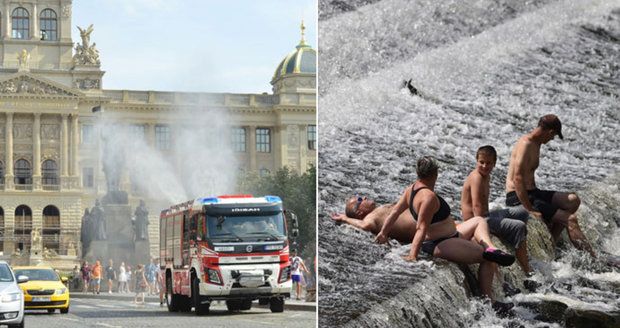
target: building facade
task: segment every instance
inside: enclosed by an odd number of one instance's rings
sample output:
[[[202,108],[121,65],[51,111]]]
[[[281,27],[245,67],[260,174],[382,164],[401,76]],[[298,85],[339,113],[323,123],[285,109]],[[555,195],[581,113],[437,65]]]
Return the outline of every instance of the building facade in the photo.
[[[178,133],[179,127],[193,119],[180,113],[220,111],[226,112],[229,124],[229,140],[239,171],[267,174],[285,166],[302,173],[316,162],[316,52],[303,40],[303,23],[301,42],[277,66],[271,81],[273,93],[258,94],[164,92],[123,90],[110,90],[103,88],[104,73],[98,51],[90,39],[94,27],[80,27],[80,40],[74,44],[71,34],[72,0],[5,0],[0,3],[0,257],[18,264],[38,256],[59,267],[71,267],[80,256],[80,230],[82,213],[106,193],[106,182],[101,156],[103,147],[97,124],[103,110],[106,117],[128,127],[144,138],[146,143],[164,154],[170,151],[170,144]],[[132,187],[131,177],[124,173],[120,182],[121,188],[129,193],[129,202],[134,207],[144,195]],[[149,208],[151,224],[149,228],[152,247],[157,245],[159,208]]]

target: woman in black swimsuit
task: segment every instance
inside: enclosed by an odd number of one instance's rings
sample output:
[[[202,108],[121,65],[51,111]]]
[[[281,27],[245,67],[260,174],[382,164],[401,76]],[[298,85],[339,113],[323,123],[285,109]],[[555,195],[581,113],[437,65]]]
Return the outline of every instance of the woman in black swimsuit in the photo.
[[[410,254],[404,259],[410,261],[416,261],[420,250],[430,255],[461,264],[469,264],[480,263],[479,270],[479,282],[482,293],[492,299],[492,284],[496,263],[506,266],[510,265],[516,260],[513,256],[495,248],[490,238],[488,226],[485,219],[481,217],[475,217],[457,225],[450,213],[450,206],[433,191],[438,175],[438,166],[436,161],[433,157],[427,156],[418,160],[417,167],[418,180],[408,187],[390,213],[375,240],[379,243],[385,243],[396,218],[405,210],[410,210],[412,214],[417,220],[417,230],[412,241]]]

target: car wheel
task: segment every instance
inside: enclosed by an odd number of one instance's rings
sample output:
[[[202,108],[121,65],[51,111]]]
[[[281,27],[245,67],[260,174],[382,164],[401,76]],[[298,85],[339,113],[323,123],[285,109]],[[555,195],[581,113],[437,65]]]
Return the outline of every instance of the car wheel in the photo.
[[[22,319],[22,322],[17,324],[9,324],[8,327],[11,328],[24,328],[25,324],[25,319]]]
[[[270,300],[270,311],[276,313],[285,311],[284,310],[284,298],[278,297],[272,297]]]
[[[69,312],[69,307],[62,309],[60,309],[60,313],[65,314]]]
[[[47,312],[50,313],[50,314],[55,312],[55,309],[47,309]]]

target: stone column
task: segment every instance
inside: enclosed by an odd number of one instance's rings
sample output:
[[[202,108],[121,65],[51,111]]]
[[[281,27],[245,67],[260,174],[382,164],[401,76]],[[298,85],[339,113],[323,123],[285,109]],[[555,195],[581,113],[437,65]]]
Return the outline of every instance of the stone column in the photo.
[[[5,190],[14,190],[14,182],[13,159],[13,113],[7,113],[6,118],[5,139],[6,143],[5,147],[6,151],[5,158],[5,166],[6,170],[5,175]]]
[[[155,124],[153,123],[148,123],[147,126],[146,130],[145,143],[153,148],[155,148]]]
[[[255,125],[251,125],[250,127],[249,125],[249,167],[251,171],[256,171],[257,169],[257,161],[256,154],[257,156],[256,147],[256,127]]]
[[[4,36],[5,39],[10,39],[11,35],[11,30],[12,28],[11,23],[10,2],[5,2],[5,4],[2,18],[2,27],[5,31]]]
[[[40,121],[41,113],[34,113],[33,134],[33,148],[34,152],[33,161],[33,190],[40,190],[41,188],[41,140],[41,136],[40,131],[41,125]]]
[[[72,177],[72,188],[78,188],[79,184],[79,176],[80,174],[78,165],[79,161],[79,129],[78,114],[72,114],[71,117],[72,130],[71,151],[71,170],[70,174]]]
[[[32,21],[32,27],[31,40],[40,40],[41,36],[40,37],[39,24],[39,14],[36,1],[33,4],[33,10],[30,16],[31,16],[30,20]]]
[[[68,114],[61,114],[62,119],[61,130],[61,185],[63,189],[67,188],[67,184],[69,173],[68,166],[69,168],[69,146],[68,123]]]

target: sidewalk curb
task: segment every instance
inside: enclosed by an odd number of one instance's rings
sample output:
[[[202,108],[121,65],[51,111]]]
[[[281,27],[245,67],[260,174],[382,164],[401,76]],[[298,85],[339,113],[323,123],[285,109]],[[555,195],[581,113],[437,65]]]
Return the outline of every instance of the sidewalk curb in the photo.
[[[79,299],[101,299],[105,300],[126,301],[130,302],[134,300],[134,296],[130,294],[123,294],[125,295],[103,293],[99,294],[86,293],[80,293],[74,292],[70,294],[70,298]],[[284,306],[286,310],[305,311],[317,312],[317,307],[316,303],[287,303],[286,300]],[[146,302],[156,303],[159,302],[159,297],[153,296],[146,296],[145,299]],[[270,307],[267,305],[259,305],[257,301],[253,301],[253,307],[268,309]]]

